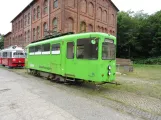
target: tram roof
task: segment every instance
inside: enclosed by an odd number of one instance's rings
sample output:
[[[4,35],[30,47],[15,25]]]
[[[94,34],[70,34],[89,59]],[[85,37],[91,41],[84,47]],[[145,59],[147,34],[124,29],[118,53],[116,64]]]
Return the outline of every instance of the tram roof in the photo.
[[[112,39],[116,39],[116,37],[112,35],[106,33],[96,32],[89,32],[87,33],[83,33],[71,34],[57,37],[53,37],[52,39],[52,37],[47,39],[44,39],[31,43],[25,47],[34,46],[35,45],[44,44],[50,42],[52,40],[59,42],[59,41],[63,41],[63,39],[65,39],[73,37],[78,37],[79,34],[79,37],[89,35],[93,36],[96,35],[101,36],[99,35],[105,36]]]

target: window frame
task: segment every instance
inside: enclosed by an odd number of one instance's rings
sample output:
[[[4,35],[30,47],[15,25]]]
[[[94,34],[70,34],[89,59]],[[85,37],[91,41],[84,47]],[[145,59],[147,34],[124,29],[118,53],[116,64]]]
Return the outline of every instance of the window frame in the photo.
[[[76,41],[76,59],[79,60],[98,60],[99,59],[99,55],[100,45],[99,46],[100,42],[100,38],[98,37],[88,37],[86,38],[78,38]],[[79,40],[83,40],[84,39],[88,39],[86,40],[91,39],[92,40],[93,39],[98,40],[98,48],[97,52],[98,52],[97,58],[93,59],[89,59],[85,58],[86,59],[78,58],[78,54],[77,49],[78,51],[77,46],[78,48],[78,42]]]
[[[41,49],[41,54],[44,55],[49,55],[51,50],[51,44],[49,43],[45,43],[40,46],[42,46]],[[43,46],[45,45],[49,45],[49,50],[48,51],[44,51]]]
[[[60,55],[61,53],[61,43],[54,43],[52,44],[51,45],[51,54],[54,55]],[[59,45],[59,53],[52,53],[54,52],[53,49],[53,45]],[[57,49],[57,51],[58,51],[58,50]]]
[[[53,9],[59,8],[58,7],[58,0],[53,0]],[[56,5],[56,6],[55,7],[55,5]]]
[[[67,42],[66,47],[67,48],[66,51],[66,58],[69,59],[75,59],[75,42],[74,41],[71,41]],[[68,43],[74,43],[73,44],[73,49],[74,53],[73,58],[69,58],[68,55]]]

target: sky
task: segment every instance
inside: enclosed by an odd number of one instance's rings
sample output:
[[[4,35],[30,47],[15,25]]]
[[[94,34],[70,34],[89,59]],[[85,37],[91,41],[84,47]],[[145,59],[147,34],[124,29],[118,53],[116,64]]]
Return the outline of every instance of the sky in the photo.
[[[22,11],[32,0],[1,0],[0,3],[0,32],[1,34],[5,34],[11,31],[11,23],[12,19]],[[135,11],[144,10],[145,13],[151,14],[157,11],[161,10],[160,4],[161,2],[160,0],[153,0],[150,2],[147,1],[149,0],[112,0],[121,12],[122,11],[126,11],[130,10]]]

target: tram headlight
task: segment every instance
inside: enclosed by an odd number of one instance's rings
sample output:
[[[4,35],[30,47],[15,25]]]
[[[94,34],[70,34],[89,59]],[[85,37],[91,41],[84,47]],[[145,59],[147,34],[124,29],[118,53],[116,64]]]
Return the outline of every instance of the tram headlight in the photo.
[[[111,70],[111,66],[109,64],[108,69],[109,70]]]
[[[108,73],[109,77],[111,74],[110,70]]]

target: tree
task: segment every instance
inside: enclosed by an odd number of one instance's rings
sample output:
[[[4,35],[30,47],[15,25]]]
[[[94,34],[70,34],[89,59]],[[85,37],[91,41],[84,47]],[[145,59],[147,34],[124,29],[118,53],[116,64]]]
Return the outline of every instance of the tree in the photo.
[[[4,36],[0,34],[0,49],[3,49],[4,47]]]

